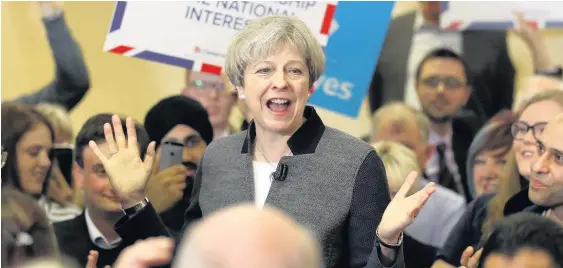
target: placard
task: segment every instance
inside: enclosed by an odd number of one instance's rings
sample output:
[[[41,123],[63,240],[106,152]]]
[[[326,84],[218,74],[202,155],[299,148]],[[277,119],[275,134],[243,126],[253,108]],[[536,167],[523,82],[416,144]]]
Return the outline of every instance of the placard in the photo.
[[[311,2],[289,1],[263,2],[229,1],[210,2],[206,1],[190,2],[127,2],[119,1],[116,7],[104,48],[105,51],[178,66],[192,70],[219,74],[222,70],[227,49],[236,32],[245,26],[248,20],[271,14],[276,14],[297,16],[306,23],[324,48],[326,59],[325,72],[315,84],[315,91],[309,101],[312,105],[352,117],[357,117],[371,80],[390,20],[394,2]]]
[[[563,1],[554,1],[550,2],[544,1],[509,1],[505,2],[495,1],[442,1],[441,8],[440,26],[444,29],[457,30],[465,30],[469,29],[476,30],[504,30],[518,27],[518,21],[516,12],[522,12],[525,19],[532,27],[541,29],[544,28],[563,28]]]
[[[104,50],[126,56],[135,57],[174,65],[193,70],[219,74],[224,64],[225,56],[228,47],[235,34],[247,24],[249,20],[269,15],[287,15],[296,16],[302,20],[308,25],[322,45],[326,45],[330,26],[336,6],[336,2],[294,1],[256,2],[244,1],[204,1],[182,2],[133,2],[119,1],[116,6],[109,32],[106,39]]]

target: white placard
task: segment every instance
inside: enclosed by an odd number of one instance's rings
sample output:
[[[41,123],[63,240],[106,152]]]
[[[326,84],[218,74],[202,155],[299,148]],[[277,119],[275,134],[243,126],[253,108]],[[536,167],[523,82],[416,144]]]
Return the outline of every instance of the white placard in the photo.
[[[306,23],[323,46],[327,45],[328,37],[328,32],[336,6],[336,2],[322,2],[310,1],[306,2],[292,1],[257,2],[243,1],[206,1],[184,2],[124,2],[120,1],[117,5],[107,38],[105,43],[104,50],[128,56],[132,56],[182,66],[197,71],[210,71],[204,66],[216,66],[211,72],[215,72],[223,65],[227,48],[236,33],[245,26],[249,20],[269,15],[285,15],[296,16]]]
[[[443,1],[440,22],[442,28],[447,29],[488,29],[503,30],[518,27],[516,12],[522,12],[526,21],[535,27],[540,28],[563,28],[563,1],[531,1],[509,2],[485,1]]]

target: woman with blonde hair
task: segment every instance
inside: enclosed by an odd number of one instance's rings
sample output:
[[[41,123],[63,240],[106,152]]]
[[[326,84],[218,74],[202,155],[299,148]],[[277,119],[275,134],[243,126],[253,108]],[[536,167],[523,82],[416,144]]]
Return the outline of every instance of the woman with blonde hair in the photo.
[[[385,168],[387,179],[388,181],[391,198],[393,198],[397,192],[404,183],[406,178],[410,172],[415,171],[420,173],[416,155],[411,149],[397,142],[389,141],[380,141],[372,144],[372,145],[378,154]],[[408,193],[409,196],[421,189],[420,178],[416,178],[414,184]]]
[[[550,90],[538,93],[525,101],[517,112],[518,120],[512,124],[511,131],[513,138],[512,146],[498,192],[482,195],[469,204],[465,213],[451,232],[444,246],[439,250],[437,259],[433,267],[457,267],[464,264],[460,262],[463,251],[473,252],[477,250],[483,239],[490,231],[494,224],[503,218],[505,206],[508,200],[522,189],[527,187],[527,179],[530,175],[532,163],[538,159],[537,142],[536,137],[541,134],[548,122],[563,111],[563,90]]]

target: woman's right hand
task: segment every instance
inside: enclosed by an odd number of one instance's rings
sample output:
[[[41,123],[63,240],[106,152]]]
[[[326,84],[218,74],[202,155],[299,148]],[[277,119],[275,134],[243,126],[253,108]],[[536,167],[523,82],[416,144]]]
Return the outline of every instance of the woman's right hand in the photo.
[[[113,130],[109,123],[104,124],[104,130],[105,138],[109,148],[109,156],[102,153],[95,141],[88,142],[93,151],[100,160],[109,176],[110,182],[114,190],[120,198],[122,207],[129,208],[143,200],[145,196],[145,189],[151,172],[155,154],[155,143],[151,142],[148,146],[144,161],[141,160],[137,139],[135,125],[133,120],[130,116],[126,120],[126,129],[128,138],[125,137],[119,116],[113,114],[112,118]]]
[[[400,236],[404,229],[412,223],[419,212],[435,190],[435,183],[428,183],[423,189],[408,197],[407,194],[412,187],[416,180],[418,173],[413,171],[407,177],[404,183],[386,208],[379,226],[378,231],[379,238],[384,240],[383,242],[390,244],[396,244]]]

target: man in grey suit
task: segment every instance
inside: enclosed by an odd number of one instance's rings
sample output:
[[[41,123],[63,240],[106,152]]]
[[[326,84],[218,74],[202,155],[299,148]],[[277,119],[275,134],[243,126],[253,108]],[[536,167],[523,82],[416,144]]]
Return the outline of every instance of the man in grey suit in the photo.
[[[504,108],[510,109],[513,101],[515,71],[508,54],[505,31],[445,31],[439,29],[440,1],[419,2],[419,10],[397,17],[391,21],[369,91],[370,106],[372,113],[378,108],[389,101],[403,101],[419,109],[420,105],[415,88],[415,72],[423,57],[431,51],[440,48],[447,48],[462,56],[466,61],[469,68],[468,72],[473,76],[473,95],[465,107],[484,118],[489,118]]]

